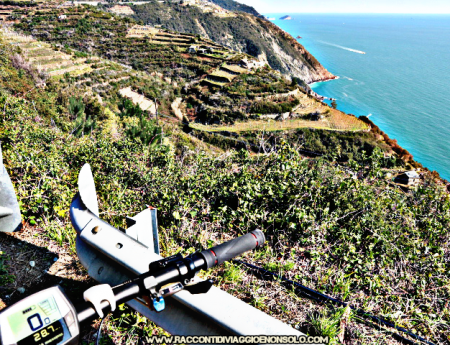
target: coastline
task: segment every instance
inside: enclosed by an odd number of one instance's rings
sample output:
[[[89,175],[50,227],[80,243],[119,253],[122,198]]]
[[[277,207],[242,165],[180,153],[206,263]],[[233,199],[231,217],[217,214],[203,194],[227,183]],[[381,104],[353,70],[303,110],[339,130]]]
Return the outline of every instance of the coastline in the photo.
[[[437,171],[433,171],[429,169],[421,163],[415,160],[412,154],[397,143],[397,140],[391,138],[384,132],[371,120],[368,118],[373,114],[357,116],[364,122],[370,126],[370,131],[376,135],[383,138],[387,145],[390,146],[391,150],[397,154],[405,163],[405,164],[409,164],[410,168],[408,169],[418,170],[423,172],[427,172],[431,174],[439,180],[446,185],[450,186],[449,181],[441,176]],[[321,101],[329,100],[331,101],[335,100],[335,99],[321,95],[314,91],[313,88],[316,85],[320,83],[324,83],[340,79],[341,77],[333,74],[333,77],[320,80],[317,80],[307,84],[310,90],[310,94],[318,100]],[[350,115],[352,114],[345,112]]]
[[[427,40],[419,49],[425,53],[420,55],[416,44],[416,21],[406,16],[381,15],[377,16],[361,15],[356,16],[336,14],[330,15],[313,14],[308,15],[302,13],[291,17],[295,20],[291,23],[280,21],[274,22],[291,34],[304,36],[305,40],[301,42],[325,67],[340,75],[341,79],[335,84],[307,83],[320,95],[337,98],[338,108],[350,114],[374,114],[371,118],[392,138],[396,138],[401,146],[413,154],[415,159],[431,170],[436,170],[446,179],[450,181],[450,163],[448,156],[450,145],[449,127],[445,125],[447,115],[441,110],[447,108],[446,100],[450,94],[447,81],[450,74],[450,69],[441,67],[438,56],[450,58],[450,50],[438,44],[442,40],[434,35],[435,30],[442,28],[442,37],[450,37],[450,22],[442,17],[421,16],[420,25]],[[363,56],[340,48],[324,45],[320,42],[337,43],[343,47],[355,47],[368,53]],[[382,60],[394,66],[397,72],[393,76],[380,62]],[[425,74],[429,76],[423,83],[407,82],[420,79]],[[395,29],[396,34],[392,35],[388,28]],[[421,128],[421,133],[417,136],[417,128]],[[359,32],[354,28],[361,28],[365,29]],[[396,46],[395,42],[403,42]]]
[[[413,170],[416,170],[429,173],[441,181],[444,185],[450,186],[450,182],[446,179],[441,176],[437,171],[433,171],[429,169],[421,163],[415,160],[412,154],[397,143],[397,140],[391,138],[383,131],[371,120],[369,118],[372,114],[367,115],[362,115],[357,117],[370,126],[370,131],[376,135],[383,138],[385,142],[391,149],[394,152],[406,163],[404,164],[409,164]],[[330,78],[325,80],[313,82],[307,85],[311,90],[311,95],[321,101],[328,100],[335,100],[331,98],[317,94],[311,87],[315,84],[340,79],[340,76],[334,76],[334,78]],[[349,115],[353,115],[348,113],[347,113]]]
[[[321,83],[323,82],[327,82],[340,79],[340,77],[335,75],[331,78],[327,78],[322,80],[317,80],[310,83],[308,83],[308,86],[312,88],[314,85],[315,84]]]
[[[371,120],[369,118],[372,114],[367,115],[362,115],[357,117],[364,122],[369,125],[371,132],[378,136],[383,138],[384,141],[391,149],[394,152],[407,164],[414,170],[430,173],[439,179],[444,185],[450,186],[449,181],[444,178],[436,171],[432,171],[426,167],[421,163],[415,160],[412,154],[398,144],[396,139],[392,139],[384,132]],[[334,80],[340,79],[340,76],[334,76],[334,78],[330,78],[326,80],[311,82],[308,86],[311,90],[311,95],[321,101],[328,100],[335,100],[331,98],[317,94],[311,87],[315,84],[323,82],[328,82]]]
[[[317,84],[331,81],[340,79],[340,77],[335,75],[331,78],[329,78],[322,80],[314,81],[308,84],[307,84],[310,90],[312,96],[316,98],[317,100],[322,101],[327,100],[331,100],[331,101],[335,100],[334,98],[330,98],[319,94],[313,90],[314,83],[315,84]]]

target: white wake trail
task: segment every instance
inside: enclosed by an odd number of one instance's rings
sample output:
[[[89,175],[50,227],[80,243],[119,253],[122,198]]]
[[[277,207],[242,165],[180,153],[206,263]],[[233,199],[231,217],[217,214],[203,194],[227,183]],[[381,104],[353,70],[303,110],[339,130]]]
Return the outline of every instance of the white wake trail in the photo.
[[[319,42],[328,45],[332,46],[345,50],[356,53],[361,54],[367,54],[363,51],[362,51],[346,47],[330,43],[322,41],[317,41]]]

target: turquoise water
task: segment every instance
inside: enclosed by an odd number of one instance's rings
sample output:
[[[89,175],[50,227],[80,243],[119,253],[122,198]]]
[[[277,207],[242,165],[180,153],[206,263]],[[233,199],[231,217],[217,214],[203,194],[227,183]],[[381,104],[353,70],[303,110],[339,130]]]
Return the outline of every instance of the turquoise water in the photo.
[[[415,159],[431,170],[436,170],[445,178],[450,180],[450,21],[450,15],[367,15],[355,14],[351,15],[335,14],[294,14],[291,21],[278,20],[281,15],[265,14],[278,19],[273,22],[295,37],[302,36],[299,40],[328,70],[341,78],[333,81],[313,84],[313,89],[323,96],[336,98],[339,110],[358,115],[371,115],[370,119],[391,137],[397,139],[400,145],[409,151]]]

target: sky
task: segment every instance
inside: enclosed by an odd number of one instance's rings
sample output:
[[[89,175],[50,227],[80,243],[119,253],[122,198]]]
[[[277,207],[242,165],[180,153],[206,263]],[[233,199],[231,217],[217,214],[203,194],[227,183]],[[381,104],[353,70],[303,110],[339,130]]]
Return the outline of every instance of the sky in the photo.
[[[237,1],[254,7],[260,13],[359,13],[428,13],[437,13],[439,14],[450,13],[450,0],[237,0]]]

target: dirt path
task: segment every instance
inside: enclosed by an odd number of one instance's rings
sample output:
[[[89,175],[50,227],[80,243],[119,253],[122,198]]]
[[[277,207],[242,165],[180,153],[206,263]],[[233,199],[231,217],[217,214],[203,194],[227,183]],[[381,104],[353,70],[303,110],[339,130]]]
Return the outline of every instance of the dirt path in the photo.
[[[75,254],[71,254],[69,250],[55,241],[51,241],[43,234],[44,230],[38,226],[33,227],[25,224],[22,230],[16,233],[0,233],[0,267],[2,271],[0,277],[0,310],[5,308],[32,294],[44,289],[57,285],[61,286],[71,301],[76,305],[83,301],[83,292],[90,287],[97,284],[87,273]],[[99,321],[97,320],[92,323],[82,325],[81,336],[83,343],[94,344]]]
[[[21,231],[16,233],[0,233],[0,264],[6,272],[1,276],[3,280],[0,289],[0,310],[33,293],[56,284],[62,285],[66,292],[77,297],[80,290],[94,284],[93,280],[89,277],[76,256],[56,242],[43,235],[38,236],[44,232],[41,228],[25,225]]]
[[[151,113],[155,114],[156,110],[155,103],[144,96],[139,94],[138,93],[131,90],[131,86],[126,88],[122,89],[118,92],[124,97],[126,97],[130,99],[135,105],[139,105],[140,108],[144,111],[148,111]]]
[[[183,115],[181,110],[179,107],[182,101],[182,98],[176,98],[174,102],[171,105],[171,107],[178,119],[181,121],[183,120]]]

